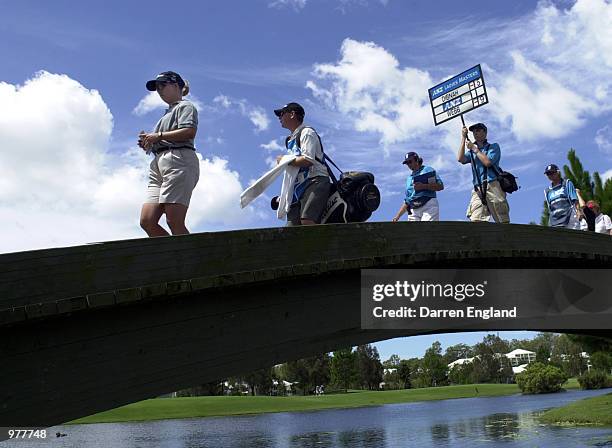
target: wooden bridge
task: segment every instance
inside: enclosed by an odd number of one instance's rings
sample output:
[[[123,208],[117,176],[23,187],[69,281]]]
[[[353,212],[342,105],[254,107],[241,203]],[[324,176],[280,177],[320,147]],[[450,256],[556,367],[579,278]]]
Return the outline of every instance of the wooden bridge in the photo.
[[[429,223],[370,223],[244,230],[114,242],[0,255],[0,426],[48,426],[209,381],[340,348],[414,334],[418,331],[361,330],[360,324],[360,269],[373,267],[472,268],[612,268],[612,237],[591,233],[535,226],[456,222]]]

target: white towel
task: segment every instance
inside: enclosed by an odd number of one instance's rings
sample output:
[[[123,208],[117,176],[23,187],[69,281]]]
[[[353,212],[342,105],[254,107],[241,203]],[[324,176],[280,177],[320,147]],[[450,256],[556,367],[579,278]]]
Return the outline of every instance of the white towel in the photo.
[[[284,219],[289,211],[292,201],[294,190],[295,180],[299,171],[299,167],[288,165],[285,170],[279,200],[279,206],[277,210],[277,217],[280,219]]]
[[[245,207],[256,198],[263,193],[272,182],[286,169],[288,164],[297,158],[293,155],[284,155],[281,159],[277,166],[273,168],[260,177],[257,181],[241,193],[240,200],[241,208]]]

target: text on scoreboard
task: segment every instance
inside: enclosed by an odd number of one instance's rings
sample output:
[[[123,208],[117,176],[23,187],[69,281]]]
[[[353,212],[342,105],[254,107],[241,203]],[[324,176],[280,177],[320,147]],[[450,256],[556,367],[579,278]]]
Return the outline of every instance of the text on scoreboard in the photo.
[[[429,89],[429,96],[435,123],[436,126],[455,117],[488,103],[488,98],[480,65],[478,65]]]

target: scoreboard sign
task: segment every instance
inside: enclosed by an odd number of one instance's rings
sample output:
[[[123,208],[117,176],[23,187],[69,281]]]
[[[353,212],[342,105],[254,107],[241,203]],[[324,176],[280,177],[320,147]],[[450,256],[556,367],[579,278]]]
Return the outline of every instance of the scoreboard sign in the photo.
[[[435,124],[436,126],[449,120],[488,103],[488,98],[480,65],[477,65],[452,78],[429,89],[429,96]]]

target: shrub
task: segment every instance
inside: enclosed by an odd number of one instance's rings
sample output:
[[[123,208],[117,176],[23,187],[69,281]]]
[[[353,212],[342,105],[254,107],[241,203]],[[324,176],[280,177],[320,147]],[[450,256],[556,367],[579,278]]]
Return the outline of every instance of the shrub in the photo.
[[[578,377],[578,381],[580,385],[581,389],[600,389],[612,386],[612,381],[605,372],[598,370],[592,370],[585,373]]]
[[[528,394],[549,393],[561,390],[561,386],[567,381],[568,377],[562,370],[557,367],[551,365],[547,365],[537,362],[535,362],[528,365],[525,371],[516,376],[516,382],[523,393]]]

